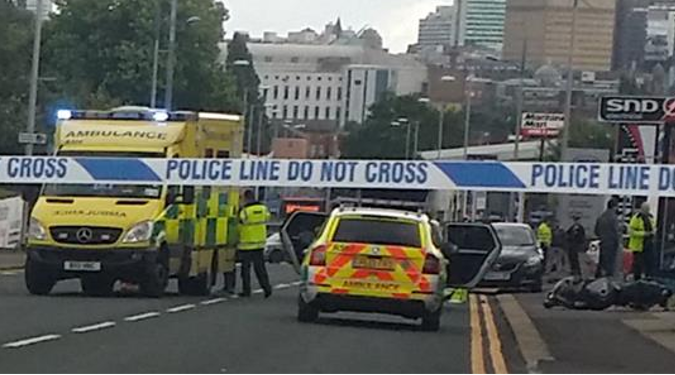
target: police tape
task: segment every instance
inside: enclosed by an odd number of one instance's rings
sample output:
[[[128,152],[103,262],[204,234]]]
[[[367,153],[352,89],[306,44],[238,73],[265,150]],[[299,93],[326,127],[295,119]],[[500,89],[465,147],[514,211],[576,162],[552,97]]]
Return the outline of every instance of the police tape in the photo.
[[[292,160],[270,159],[176,159],[120,158],[38,157],[0,156],[0,184],[85,184],[229,186],[249,187],[256,186],[300,186],[322,188],[358,188],[436,190],[470,190],[504,192],[563,193],[598,195],[630,195],[675,197],[675,165],[606,164],[586,163],[507,163],[487,161],[402,161],[364,160]]]

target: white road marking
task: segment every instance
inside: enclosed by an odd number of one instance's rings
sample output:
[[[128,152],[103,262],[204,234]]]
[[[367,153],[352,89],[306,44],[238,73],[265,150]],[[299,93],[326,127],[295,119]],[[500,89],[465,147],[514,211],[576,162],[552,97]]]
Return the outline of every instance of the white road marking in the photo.
[[[86,333],[99,330],[110,328],[116,326],[116,323],[112,321],[106,321],[108,322],[104,322],[87,326],[80,327],[74,328],[70,332],[77,333]]]
[[[200,302],[200,304],[206,306],[224,302],[227,301],[227,298],[216,298],[212,299]]]
[[[282,283],[275,286],[274,287],[275,290],[278,290],[288,288],[292,286],[289,284]]]
[[[303,281],[296,281],[294,282],[293,282],[289,285],[295,286],[299,286],[303,284]]]
[[[62,337],[61,335],[53,334],[50,334],[37,337],[29,338],[17,341],[4,344],[1,348],[12,349],[20,348],[22,347],[32,345],[43,342],[56,340]]]
[[[197,306],[193,304],[184,304],[186,305],[175,306],[177,307],[168,308],[166,311],[169,313],[175,313],[190,310],[195,308]]]
[[[124,321],[129,322],[135,322],[160,316],[160,312],[147,312],[149,313],[145,313],[127,317],[124,318]]]
[[[252,293],[254,294],[258,294],[263,293],[263,289],[255,289],[257,290],[253,290]]]
[[[0,275],[5,276],[15,276],[20,274],[23,272],[20,270],[15,270],[11,271],[0,271]]]

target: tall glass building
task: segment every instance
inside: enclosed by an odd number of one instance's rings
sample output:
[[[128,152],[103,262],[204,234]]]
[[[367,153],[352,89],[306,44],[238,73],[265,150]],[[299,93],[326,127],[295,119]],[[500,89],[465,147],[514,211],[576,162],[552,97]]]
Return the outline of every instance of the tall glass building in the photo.
[[[504,27],[506,8],[506,0],[456,0],[457,11],[459,16],[458,29],[458,45],[470,45],[486,47],[496,51],[501,52],[504,36]]]

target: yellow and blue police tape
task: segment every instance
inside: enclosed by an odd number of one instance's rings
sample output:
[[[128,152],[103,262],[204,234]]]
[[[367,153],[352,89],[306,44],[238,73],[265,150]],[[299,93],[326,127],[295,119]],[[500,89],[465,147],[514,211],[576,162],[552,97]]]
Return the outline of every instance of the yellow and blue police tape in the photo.
[[[530,192],[666,196],[675,198],[675,165],[643,165],[580,163],[506,163],[491,161],[395,161],[373,160],[293,160],[271,159],[189,159],[42,157],[4,156],[0,158],[0,183],[9,184],[55,183],[78,184],[181,185],[210,186],[303,186],[341,188],[355,188],[445,190],[471,190],[513,192],[517,191]]]

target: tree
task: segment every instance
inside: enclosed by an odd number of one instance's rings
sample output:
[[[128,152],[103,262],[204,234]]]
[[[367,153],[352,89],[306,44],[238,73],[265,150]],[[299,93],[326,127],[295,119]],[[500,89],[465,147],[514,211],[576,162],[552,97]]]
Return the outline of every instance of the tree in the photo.
[[[398,96],[388,94],[370,108],[370,115],[363,124],[352,124],[347,128],[348,134],[343,140],[342,149],[344,158],[372,158],[401,159],[405,157],[407,130],[406,126],[395,127],[391,124],[401,118],[406,118],[413,124],[419,124],[419,137],[418,150],[436,150],[438,146],[438,137],[440,112],[427,104],[420,102],[418,95]],[[506,138],[513,128],[512,121],[505,113],[506,109],[482,107],[476,107],[472,112],[470,134],[470,143],[474,144],[478,134],[488,132],[494,137],[501,137]],[[447,109],[444,116],[442,148],[462,148],[464,137],[465,112]],[[414,138],[414,132],[411,132],[409,150],[413,150]]]
[[[33,35],[32,31],[33,17],[32,13],[19,8],[10,0],[0,0],[0,130],[4,136],[0,138],[0,154],[16,154],[21,153],[21,147],[17,142],[18,133],[25,126],[28,97],[28,77],[30,70],[31,58],[30,60]]]
[[[169,0],[134,0],[116,1],[56,0],[60,10],[45,26],[44,65],[46,74],[56,76],[61,92],[61,100],[69,102],[75,107],[90,108],[104,108],[121,104],[149,104],[151,87],[156,6],[160,7],[162,44],[166,44],[166,38],[168,34]],[[222,111],[230,112],[236,109],[236,100],[233,82],[225,73],[223,64],[218,61],[223,33],[222,23],[228,18],[228,13],[221,3],[210,0],[179,0],[176,35],[176,66],[174,84],[175,109]],[[160,82],[164,76],[165,56],[160,54],[159,64]],[[158,102],[161,107],[163,84],[159,88]]]
[[[248,35],[236,32],[232,40],[228,45],[227,61],[226,62],[227,71],[233,76],[237,87],[238,98],[242,98],[240,103],[242,114],[245,110],[243,100],[246,95],[246,105],[256,105],[260,104],[259,91],[260,80],[255,70],[252,55],[248,49],[247,45],[248,41]],[[246,61],[248,65],[243,65],[242,61]]]

